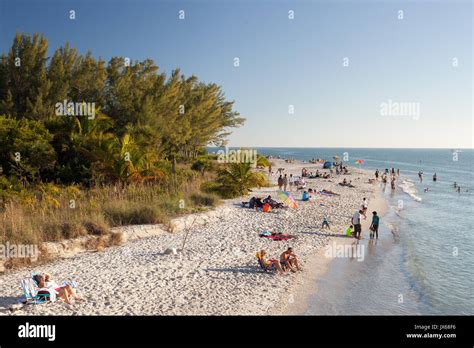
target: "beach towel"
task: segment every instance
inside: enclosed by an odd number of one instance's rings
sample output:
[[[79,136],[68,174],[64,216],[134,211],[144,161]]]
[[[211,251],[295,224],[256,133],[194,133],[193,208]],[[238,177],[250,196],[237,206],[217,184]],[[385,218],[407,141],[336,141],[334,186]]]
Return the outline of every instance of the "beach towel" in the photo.
[[[269,235],[267,234],[260,234],[260,237],[267,238],[276,241],[286,241],[293,238],[297,238],[295,236],[287,234],[277,233],[273,233]]]

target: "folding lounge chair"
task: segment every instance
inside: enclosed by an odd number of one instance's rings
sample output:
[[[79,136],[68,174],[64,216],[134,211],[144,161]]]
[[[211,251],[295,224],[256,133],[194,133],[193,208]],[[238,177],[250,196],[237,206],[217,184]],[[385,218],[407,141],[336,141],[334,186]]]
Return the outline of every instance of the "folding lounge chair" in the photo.
[[[273,264],[272,263],[269,267],[265,267],[264,263],[263,262],[260,258],[257,258],[258,262],[259,265],[262,271],[267,272],[275,271],[276,269],[275,265]]]
[[[56,299],[56,294],[47,288],[38,288],[38,287],[32,278],[28,278],[21,280],[20,284],[26,299],[26,303],[32,303],[37,304],[49,302],[54,302]]]

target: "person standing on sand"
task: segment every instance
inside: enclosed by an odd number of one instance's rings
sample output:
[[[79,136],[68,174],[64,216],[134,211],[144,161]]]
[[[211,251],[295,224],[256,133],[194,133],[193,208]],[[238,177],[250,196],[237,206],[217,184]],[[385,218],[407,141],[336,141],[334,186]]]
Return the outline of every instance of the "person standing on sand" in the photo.
[[[272,165],[270,164],[268,168],[268,175],[271,176],[272,174]]]
[[[290,174],[289,181],[290,192],[291,191],[292,191],[294,183],[294,179],[292,174]]]
[[[365,220],[367,216],[368,205],[368,202],[366,198],[364,196],[362,204],[362,210],[364,217]]]
[[[281,189],[282,191],[283,183],[283,179],[282,175],[280,175],[277,181],[277,183],[280,191]]]
[[[285,174],[283,178],[283,183],[285,193],[287,191],[288,179],[287,174]]]
[[[379,176],[379,170],[377,169],[376,168],[375,175],[376,180],[378,180]]]
[[[321,229],[324,229],[326,226],[330,231],[330,227],[327,217],[324,217],[323,220]]]
[[[371,239],[373,239],[374,233],[377,240],[378,238],[378,231],[380,219],[376,211],[373,211],[372,214],[373,214],[370,229],[372,231],[371,234]]]
[[[356,239],[360,239],[361,231],[361,217],[362,211],[360,210],[355,212],[352,218],[352,224],[354,227],[354,235]]]

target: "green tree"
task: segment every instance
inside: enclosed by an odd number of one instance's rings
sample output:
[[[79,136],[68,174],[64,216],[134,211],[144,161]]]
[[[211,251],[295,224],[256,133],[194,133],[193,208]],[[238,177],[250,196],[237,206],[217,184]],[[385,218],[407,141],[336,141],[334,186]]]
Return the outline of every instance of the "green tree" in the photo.
[[[239,196],[247,194],[250,188],[264,186],[268,183],[266,177],[261,173],[253,171],[250,163],[231,163],[227,168],[219,172],[217,180],[220,185],[221,185],[224,192],[228,192],[234,196]]]

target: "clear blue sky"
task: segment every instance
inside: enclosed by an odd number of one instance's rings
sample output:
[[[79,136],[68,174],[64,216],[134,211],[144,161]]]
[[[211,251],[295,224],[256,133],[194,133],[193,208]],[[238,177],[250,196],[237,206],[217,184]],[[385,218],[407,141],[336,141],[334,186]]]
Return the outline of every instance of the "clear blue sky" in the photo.
[[[41,32],[49,40],[50,52],[68,41],[82,53],[91,50],[94,56],[108,60],[113,56],[127,56],[134,60],[153,59],[161,69],[168,73],[178,66],[186,75],[195,74],[202,80],[222,85],[228,99],[235,100],[235,107],[247,120],[244,126],[234,131],[230,138],[230,146],[363,147],[472,147],[473,141],[473,27],[473,6],[470,0],[422,1],[304,1],[196,0],[192,1],[102,0],[28,0],[0,0],[0,51],[7,52],[16,31],[28,33]],[[417,102],[420,106],[419,117],[380,115],[380,105],[389,100],[396,102]],[[185,10],[186,20],[178,20],[178,10]],[[240,68],[233,67],[233,57],[240,57]],[[76,19],[71,21],[68,14],[71,9],[76,10]],[[294,10],[295,20],[288,20],[288,10]],[[343,57],[349,57],[349,67],[343,67]],[[288,114],[289,104],[294,105],[295,114]],[[459,60],[458,68],[451,65],[455,56]],[[403,11],[404,19],[397,19],[399,9]]]

